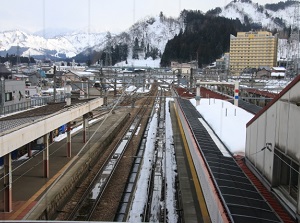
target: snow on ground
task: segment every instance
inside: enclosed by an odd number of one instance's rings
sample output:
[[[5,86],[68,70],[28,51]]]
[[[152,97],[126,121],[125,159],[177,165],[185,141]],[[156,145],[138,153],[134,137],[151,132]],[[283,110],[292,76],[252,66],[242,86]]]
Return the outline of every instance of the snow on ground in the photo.
[[[67,132],[66,132],[62,134],[61,134],[54,138],[54,141],[57,142],[58,142],[66,138],[67,136]],[[77,132],[83,128],[83,124],[80,125],[76,127],[71,130],[71,135]],[[87,123],[91,124],[104,118],[102,116],[101,118],[95,119],[93,119]]]
[[[228,149],[234,154],[244,154],[245,150],[246,132],[246,124],[253,116],[253,115],[240,108],[237,107],[226,101],[215,99],[201,99],[200,105],[195,107],[200,113],[213,130],[223,142]],[[158,117],[157,113],[155,113],[150,122],[149,132],[147,139],[144,158],[134,197],[134,201],[129,214],[129,222],[141,222],[147,200],[148,181],[150,177],[154,156]],[[165,137],[166,141],[165,146],[167,159],[163,163],[166,176],[166,201],[167,213],[169,222],[177,222],[178,217],[176,209],[176,201],[174,196],[175,188],[174,184],[176,175],[176,162],[174,154],[172,125],[169,110],[169,101],[172,99],[167,99],[166,104]],[[66,133],[55,138],[55,141],[59,141],[66,137]],[[73,133],[81,129],[82,125],[73,129],[72,132]],[[196,105],[195,99],[191,99],[192,105]],[[135,88],[129,86],[128,91],[133,91]],[[157,208],[161,207],[157,204]],[[25,159],[28,157],[22,157]],[[96,121],[94,120],[89,123]]]
[[[165,167],[162,169],[165,171],[166,181],[166,207],[168,211],[167,214],[168,222],[178,222],[178,216],[176,208],[175,210],[176,205],[176,201],[175,194],[176,191],[175,186],[175,179],[176,175],[177,175],[175,171],[177,168],[176,157],[175,157],[173,141],[173,134],[171,118],[169,110],[169,101],[173,99],[166,98],[166,102],[165,111],[166,111],[165,118],[166,118],[165,123],[165,137],[166,141],[165,146],[166,153],[165,162],[164,161]]]
[[[136,87],[132,85],[130,86],[128,86],[125,91],[127,92],[131,92],[135,91],[137,87]]]
[[[135,193],[132,207],[129,214],[129,222],[141,222],[144,213],[144,209],[147,204],[147,198],[148,184],[151,173],[151,169],[154,159],[155,146],[158,118],[156,112],[150,121],[150,125],[149,132],[147,138],[145,150],[144,158],[139,175],[137,186]],[[176,193],[175,184],[176,171],[177,167],[176,160],[174,152],[173,139],[173,134],[170,114],[169,112],[169,102],[171,99],[167,98],[165,108],[166,114],[165,127],[166,125],[165,134],[165,153],[166,159],[162,161],[163,169],[165,177],[166,183],[166,200],[167,216],[168,222],[177,222],[178,216],[176,209],[176,204],[175,191]],[[159,222],[159,219],[154,218],[157,216],[152,216],[152,222]],[[160,208],[160,205],[158,205],[154,208]],[[152,212],[159,213],[159,210]],[[157,113],[158,108],[156,106],[156,111]],[[163,208],[163,203],[161,205]]]
[[[155,113],[151,120],[147,138],[146,140],[146,144],[144,153],[144,157],[141,169],[139,175],[139,177],[136,190],[134,194],[133,203],[131,209],[129,213],[129,222],[142,222],[145,205],[147,202],[148,181],[150,177],[152,168],[152,164],[154,155],[157,126],[158,120],[157,113]]]
[[[199,106],[196,106],[196,99],[190,99],[191,103],[195,106],[199,112],[221,140],[225,145],[231,152],[233,154],[237,154],[244,155],[245,151],[246,133],[246,124],[254,115],[242,109],[231,104],[230,102],[218,99],[201,99]]]
[[[127,64],[125,60],[114,65],[116,67],[144,67],[155,68],[159,68],[160,66],[160,58],[158,59],[153,60],[152,58],[149,58],[145,59],[127,59]]]

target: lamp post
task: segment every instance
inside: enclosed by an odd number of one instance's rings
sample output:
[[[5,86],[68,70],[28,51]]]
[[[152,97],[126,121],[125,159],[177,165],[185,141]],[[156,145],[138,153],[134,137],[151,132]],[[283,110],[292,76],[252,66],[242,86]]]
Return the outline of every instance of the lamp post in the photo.
[[[3,76],[1,76],[1,115],[4,115],[4,111],[5,95],[5,84],[4,80],[5,80]]]

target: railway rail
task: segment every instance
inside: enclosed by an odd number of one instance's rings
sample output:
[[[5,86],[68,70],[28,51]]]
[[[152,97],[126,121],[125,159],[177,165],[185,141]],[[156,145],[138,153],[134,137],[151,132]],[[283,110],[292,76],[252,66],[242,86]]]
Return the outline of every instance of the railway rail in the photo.
[[[143,213],[140,214],[141,221],[146,222],[154,222],[158,220],[162,222],[166,219],[165,192],[166,185],[165,176],[165,170],[162,168],[166,167],[164,162],[165,160],[165,127],[165,95],[163,90],[160,90],[156,98],[151,117],[152,120],[155,113],[157,116],[157,124],[154,137],[155,137],[155,144],[153,150],[153,156],[146,158],[151,160],[151,171],[148,176],[143,176],[142,181],[148,180],[147,183],[144,196],[147,198],[143,209]],[[140,172],[144,163],[149,161],[144,161],[144,155],[146,148],[146,143],[149,136],[153,137],[150,133],[150,123],[149,121],[143,135],[143,139],[141,140],[137,154],[134,159],[134,164],[131,169],[131,172],[129,177],[118,208],[118,211],[115,216],[114,221],[132,221],[131,218],[135,218],[136,213],[130,211],[134,205],[138,181],[142,179],[140,178],[144,173]]]
[[[128,144],[133,135],[136,131],[140,122],[141,117],[145,113],[145,109],[141,109],[135,116],[130,126],[123,135],[123,136],[118,142],[116,147],[112,150],[104,163],[97,173],[78,203],[71,213],[68,220],[74,220],[89,221],[91,218],[111,178],[114,173],[123,154],[125,150],[128,146]]]
[[[56,219],[59,220],[95,220],[93,219],[102,220],[111,220],[112,216],[114,216],[114,210],[109,210],[105,208],[106,212],[101,211],[101,205],[107,203],[106,199],[110,200],[110,208],[117,205],[119,201],[115,200],[117,191],[110,192],[111,185],[116,185],[114,182],[116,177],[119,180],[126,177],[123,170],[130,170],[130,166],[132,165],[132,158],[128,159],[131,155],[127,155],[133,153],[134,147],[137,143],[136,135],[138,134],[139,130],[144,125],[145,120],[148,116],[149,108],[151,108],[154,100],[151,96],[156,94],[156,86],[152,90],[149,94],[150,97],[145,97],[137,101],[138,106],[136,108],[132,108],[131,117],[127,124],[124,127],[121,134],[112,142],[111,148],[106,148],[107,152],[101,157],[101,161],[94,166],[91,174],[86,181],[82,184],[69,203],[61,210]],[[103,216],[99,216],[99,212],[105,215]],[[126,168],[123,167],[125,159]],[[122,182],[118,182],[118,185],[122,185]],[[78,203],[79,204],[74,206],[74,203]]]

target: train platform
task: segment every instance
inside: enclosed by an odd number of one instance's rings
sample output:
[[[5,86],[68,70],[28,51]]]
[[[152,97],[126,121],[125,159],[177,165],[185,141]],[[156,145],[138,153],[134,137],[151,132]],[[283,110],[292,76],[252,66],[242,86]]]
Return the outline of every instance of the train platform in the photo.
[[[183,220],[185,222],[190,222],[207,223],[211,222],[207,209],[203,194],[195,171],[192,166],[192,161],[189,154],[187,145],[184,138],[182,138],[183,132],[181,127],[178,122],[177,117],[175,112],[174,103],[172,103],[170,107],[172,122],[174,144],[176,156],[177,167],[179,184],[180,196],[181,203],[180,204],[180,210],[178,214]]]
[[[88,142],[83,144],[83,135],[81,130],[78,131],[72,134],[72,149],[70,158],[67,157],[67,142],[65,138],[60,141],[51,143],[49,146],[49,169],[50,171],[49,178],[43,178],[43,153],[40,151],[34,151],[33,156],[30,158],[14,161],[13,160],[12,181],[12,197],[13,195],[12,211],[8,213],[4,213],[4,185],[0,184],[0,220],[24,220],[24,218],[38,202],[43,197],[50,200],[53,197],[47,197],[47,192],[62,174],[69,169],[72,165],[76,163],[76,157],[89,153],[90,146],[101,140],[101,137],[113,126],[112,123],[117,123],[122,121],[127,113],[128,109],[124,110],[117,110],[112,114],[106,116],[108,117],[101,118],[88,128],[87,135]],[[3,177],[3,172],[0,176]]]

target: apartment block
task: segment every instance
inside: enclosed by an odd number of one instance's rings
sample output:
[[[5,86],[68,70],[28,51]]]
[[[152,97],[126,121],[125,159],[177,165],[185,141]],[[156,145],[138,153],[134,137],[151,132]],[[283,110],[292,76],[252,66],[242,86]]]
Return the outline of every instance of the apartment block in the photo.
[[[250,31],[252,32],[238,32],[237,36],[231,35],[230,38],[230,70],[231,74],[236,75],[241,74],[244,69],[257,68],[263,66],[272,67],[276,66],[277,62],[277,53],[278,39],[277,35],[272,35],[272,33],[267,31],[260,31],[256,32]]]

